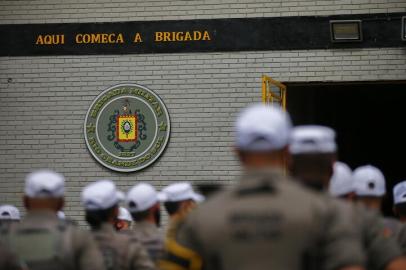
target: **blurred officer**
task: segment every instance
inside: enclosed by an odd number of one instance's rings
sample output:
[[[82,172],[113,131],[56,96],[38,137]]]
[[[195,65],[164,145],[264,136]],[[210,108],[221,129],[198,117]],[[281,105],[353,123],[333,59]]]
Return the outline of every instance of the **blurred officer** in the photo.
[[[394,213],[402,223],[406,223],[406,180],[395,185],[393,189],[394,207],[393,212],[394,210]]]
[[[115,223],[115,227],[117,231],[128,230],[130,230],[132,225],[133,220],[130,213],[127,209],[123,207],[119,207],[119,213],[117,219]]]
[[[12,205],[1,205],[0,208],[0,230],[5,230],[10,226],[19,222],[20,220],[20,214],[19,209]]]
[[[354,170],[353,177],[356,199],[366,206],[368,208],[376,211],[381,213],[381,208],[383,196],[386,194],[385,180],[384,176],[381,171],[377,168],[370,165],[362,166]]]
[[[291,126],[289,116],[277,107],[258,105],[245,109],[236,122],[236,151],[245,171],[244,175],[236,186],[229,190],[222,191],[212,197],[189,215],[178,231],[176,241],[168,241],[168,255],[161,265],[163,269],[175,269],[174,265],[192,269],[222,269],[226,270],[237,269],[243,270],[280,269],[360,269],[364,259],[359,240],[352,229],[350,219],[339,220],[334,207],[320,196],[302,187],[284,175],[284,167]],[[319,254],[318,261],[312,261],[313,253]]]
[[[190,183],[184,182],[180,182],[171,184],[163,189],[162,192],[165,197],[164,205],[166,210],[170,217],[169,225],[166,234],[166,238],[175,238],[176,231],[179,225],[190,212],[192,210],[196,207],[197,203],[202,202],[205,198],[200,194],[196,193],[193,189]]]
[[[116,189],[115,184],[109,180],[100,180],[86,186],[82,192],[82,203],[86,212],[86,219],[90,226],[95,239],[103,255],[106,270],[124,269],[143,269],[147,270],[154,269],[154,266],[140,242],[129,234],[119,233],[113,228],[118,215],[120,201],[124,198],[124,194]]]
[[[327,197],[327,189],[331,178],[333,178],[332,185],[333,193],[343,197],[349,198],[354,189],[352,183],[352,173],[348,166],[342,163],[335,163],[337,146],[335,140],[335,132],[330,128],[322,126],[299,126],[294,129],[291,136],[291,140],[290,151],[292,155],[290,167],[293,175],[305,185],[317,191]],[[367,269],[401,269],[406,266],[399,246],[396,242],[395,238],[385,234],[385,229],[383,220],[376,213],[369,211],[361,206],[357,207],[330,198],[328,199],[343,211],[349,211],[353,214],[351,222],[363,241],[363,246],[367,256]],[[343,183],[348,185],[344,186],[339,186],[340,179],[344,179]],[[333,174],[334,168],[338,170]]]
[[[101,255],[91,235],[57,218],[57,211],[63,208],[64,200],[64,179],[62,175],[48,170],[43,170],[29,174],[26,179],[25,189],[24,204],[27,210],[26,216],[20,223],[10,227],[10,229],[3,237],[4,242],[15,255],[31,270],[53,269],[58,270],[67,269],[71,270],[78,269],[95,270],[104,269],[102,261]]]
[[[338,161],[334,163],[333,172],[329,185],[329,194],[334,197],[348,199],[346,200],[353,201],[355,198],[355,190],[352,175],[352,171],[350,167],[346,164]]]
[[[356,200],[363,204],[366,207],[382,215],[381,211],[382,201],[386,193],[386,187],[385,178],[382,172],[377,168],[371,165],[367,165],[356,168],[353,174],[355,194],[356,194]],[[383,218],[384,228],[384,233],[388,236],[393,236],[397,241],[403,251],[406,255],[406,228],[402,224],[402,223],[395,219],[390,217]]]
[[[336,160],[336,154],[335,131],[328,127],[320,126],[300,126],[293,129],[291,136],[291,141],[289,149],[291,156],[290,170],[293,176],[295,176],[308,186],[316,190],[321,191],[328,186],[331,177],[333,173],[333,165]]]
[[[161,260],[164,250],[164,242],[162,233],[159,228],[161,219],[160,206],[160,201],[163,199],[162,194],[158,193],[152,185],[145,183],[140,183],[131,188],[127,195],[126,201],[126,205],[130,212],[135,222],[135,225],[133,231],[134,235],[138,238],[147,250],[151,258],[156,263],[160,258]]]

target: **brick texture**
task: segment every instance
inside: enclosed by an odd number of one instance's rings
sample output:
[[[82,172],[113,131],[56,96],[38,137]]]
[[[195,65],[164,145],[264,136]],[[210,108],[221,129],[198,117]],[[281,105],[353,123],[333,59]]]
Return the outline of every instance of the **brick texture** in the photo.
[[[402,0],[326,0],[322,1],[308,0],[280,0],[276,1],[254,0],[191,0],[187,1],[181,0],[172,1],[150,0],[136,1],[120,0],[66,0],[62,1],[50,0],[29,0],[9,1],[1,0],[0,5],[0,23],[23,23],[94,22],[141,20],[163,20],[221,18],[295,16],[367,13],[405,12],[406,8],[406,1]]]
[[[63,173],[67,180],[67,215],[81,221],[80,190],[84,185],[97,178],[110,178],[116,180],[121,189],[126,190],[138,181],[149,181],[158,188],[174,181],[210,182],[231,183],[239,173],[239,166],[232,152],[233,142],[233,122],[239,110],[250,103],[261,101],[261,74],[267,74],[281,81],[343,81],[366,80],[406,80],[406,55],[404,49],[398,48],[369,49],[212,53],[106,56],[11,57],[0,57],[0,203],[11,203],[21,207],[21,198],[25,174],[37,168],[51,168]],[[42,0],[38,1],[0,1],[0,23],[28,23],[141,20],[241,17],[309,15],[406,11],[405,0],[323,1],[236,1],[115,1],[75,0],[60,1]],[[83,124],[87,109],[96,96],[112,85],[126,82],[138,83],[155,91],[165,102],[170,114],[172,125],[171,139],[162,157],[153,165],[137,173],[126,174],[113,172],[98,164],[89,153],[84,141]]]

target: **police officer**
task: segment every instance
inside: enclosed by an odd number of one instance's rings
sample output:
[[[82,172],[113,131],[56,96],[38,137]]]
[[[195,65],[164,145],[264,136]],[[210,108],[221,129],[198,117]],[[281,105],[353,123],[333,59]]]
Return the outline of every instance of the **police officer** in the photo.
[[[402,223],[406,223],[406,181],[402,181],[394,186],[393,191],[394,205],[393,209],[394,213]]]
[[[335,161],[333,169],[333,174],[330,180],[329,187],[329,194],[334,197],[338,198],[342,198],[351,201],[355,201],[355,190],[352,175],[352,171],[350,167],[346,164],[339,161]]]
[[[8,228],[10,226],[19,222],[20,220],[20,214],[19,209],[12,205],[1,205],[0,208],[0,230],[4,230]]]
[[[86,186],[82,192],[82,203],[85,209],[85,215],[87,221],[91,227],[93,235],[103,255],[106,270],[131,270],[140,269],[149,270],[154,269],[154,266],[140,242],[134,237],[129,234],[120,233],[116,232],[114,225],[118,215],[119,209],[119,202],[124,199],[124,194],[116,189],[115,184],[110,180],[100,180]]]
[[[290,152],[292,153],[290,168],[294,176],[307,186],[324,194],[327,198],[327,189],[331,176],[336,189],[337,187],[337,178],[352,177],[350,169],[342,163],[334,164],[336,157],[335,131],[325,126],[301,126],[295,128],[292,133],[291,138]],[[331,198],[329,199],[341,209],[347,209],[353,213],[352,223],[358,231],[358,234],[362,237],[363,245],[368,257],[367,264],[367,269],[401,269],[406,266],[405,262],[398,244],[396,242],[395,238],[385,235],[385,229],[383,220],[377,214],[359,206],[355,208],[348,204],[344,204]],[[343,187],[338,190],[334,190],[335,194],[345,195],[345,193],[351,193],[356,188],[352,183],[347,187]],[[333,175],[333,168],[336,168],[341,175]],[[345,183],[351,182],[351,179],[345,179]]]
[[[165,209],[170,217],[169,224],[166,233],[166,238],[175,238],[176,231],[179,225],[190,212],[192,210],[196,207],[196,205],[204,200],[204,196],[195,192],[192,187],[190,183],[186,182],[181,182],[177,183],[174,183],[167,186],[162,191],[165,197],[164,204]]]
[[[220,192],[213,196],[189,215],[177,232],[176,240],[168,244],[168,255],[161,265],[162,269],[174,269],[173,265],[194,269],[258,269],[329,269],[362,269],[364,259],[359,239],[353,230],[348,219],[338,217],[335,208],[321,196],[301,187],[283,174],[291,126],[289,116],[277,107],[257,105],[244,110],[236,122],[236,151],[245,171],[237,185],[231,189]],[[314,254],[319,255],[317,262],[311,260]]]
[[[130,230],[132,225],[133,220],[130,213],[126,208],[122,207],[119,208],[119,213],[117,219],[115,223],[115,227],[117,231]]]
[[[158,193],[153,186],[147,183],[140,183],[131,188],[127,195],[126,201],[126,205],[136,223],[133,229],[133,233],[141,242],[147,250],[151,258],[156,263],[160,258],[161,260],[164,250],[164,242],[162,233],[159,228],[161,220],[160,206],[160,202],[163,198],[162,194]]]
[[[20,223],[10,227],[10,230],[1,236],[3,243],[31,270],[53,269],[58,270],[68,269],[95,270],[104,269],[102,261],[101,255],[91,235],[57,218],[57,211],[63,208],[64,200],[64,179],[62,175],[48,170],[42,170],[31,173],[26,177],[24,203],[27,210],[26,216]]]
[[[381,213],[381,208],[383,196],[386,194],[386,187],[385,178],[382,172],[377,168],[371,165],[367,165],[356,168],[354,171],[353,177],[356,199],[366,206],[368,208],[376,211]]]
[[[364,206],[381,215],[381,207],[383,198],[386,193],[386,182],[383,173],[377,168],[370,165],[362,166],[356,169],[353,174],[355,194],[356,194],[356,200],[363,204]],[[406,255],[406,227],[400,222],[394,218],[386,217],[383,220],[385,228],[385,233],[388,235],[393,235],[400,245]]]

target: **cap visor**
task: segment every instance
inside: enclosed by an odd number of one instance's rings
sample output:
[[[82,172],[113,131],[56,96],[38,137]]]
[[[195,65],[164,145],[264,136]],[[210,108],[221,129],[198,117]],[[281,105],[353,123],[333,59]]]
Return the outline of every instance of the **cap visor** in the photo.
[[[193,198],[192,198],[195,202],[200,203],[204,201],[205,201],[205,196],[202,195],[197,193],[194,193],[193,196]]]

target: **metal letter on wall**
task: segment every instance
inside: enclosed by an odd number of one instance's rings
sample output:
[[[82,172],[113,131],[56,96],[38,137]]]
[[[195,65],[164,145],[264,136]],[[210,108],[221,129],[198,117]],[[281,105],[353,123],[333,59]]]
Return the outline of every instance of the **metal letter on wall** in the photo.
[[[109,88],[103,92],[94,100],[89,109],[86,116],[84,128],[86,144],[94,158],[104,166],[113,170],[123,172],[131,172],[143,169],[156,161],[163,152],[168,142],[170,134],[170,121],[168,112],[162,100],[154,92],[143,86],[135,84],[120,84]]]

